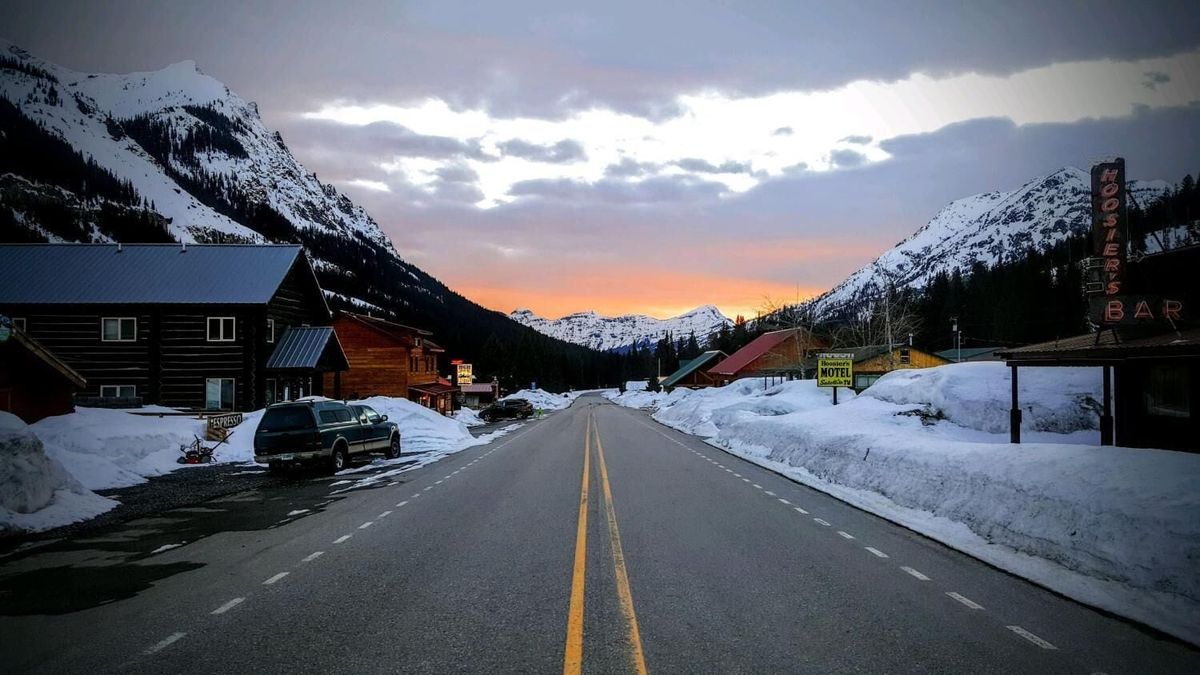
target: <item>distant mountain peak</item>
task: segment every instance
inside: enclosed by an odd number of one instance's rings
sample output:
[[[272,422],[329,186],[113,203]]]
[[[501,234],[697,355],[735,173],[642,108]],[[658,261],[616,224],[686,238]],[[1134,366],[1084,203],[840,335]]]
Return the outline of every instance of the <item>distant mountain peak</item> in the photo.
[[[715,306],[707,303],[671,319],[661,319],[639,314],[629,314],[613,317],[603,316],[592,310],[576,312],[557,319],[546,319],[538,316],[528,309],[513,310],[509,317],[546,335],[603,351],[627,349],[634,344],[654,343],[668,333],[675,339],[686,338],[693,333],[701,342],[710,334],[731,323]]]

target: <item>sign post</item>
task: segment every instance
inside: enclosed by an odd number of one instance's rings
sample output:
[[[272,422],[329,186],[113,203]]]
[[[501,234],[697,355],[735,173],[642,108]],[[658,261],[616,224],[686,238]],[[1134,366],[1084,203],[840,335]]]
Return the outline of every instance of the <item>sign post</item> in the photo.
[[[817,381],[817,387],[833,387],[833,404],[837,406],[837,387],[853,387],[853,353],[820,353],[816,355],[818,360]]]

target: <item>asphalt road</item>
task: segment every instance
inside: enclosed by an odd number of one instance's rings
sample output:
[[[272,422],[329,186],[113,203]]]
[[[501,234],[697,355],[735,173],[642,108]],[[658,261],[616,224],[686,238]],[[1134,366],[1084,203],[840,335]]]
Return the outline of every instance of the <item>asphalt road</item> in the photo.
[[[0,559],[0,670],[7,672],[286,673],[309,672],[583,672],[587,673],[962,672],[1111,673],[1200,672],[1200,651],[1071,601],[651,421],[644,415],[586,395],[573,406],[494,441],[362,489],[345,492],[328,479],[299,480],[291,490],[249,491],[118,525]]]

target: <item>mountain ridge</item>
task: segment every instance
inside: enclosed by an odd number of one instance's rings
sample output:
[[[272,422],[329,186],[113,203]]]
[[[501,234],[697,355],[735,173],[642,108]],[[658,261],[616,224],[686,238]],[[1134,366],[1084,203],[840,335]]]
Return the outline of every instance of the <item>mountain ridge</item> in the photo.
[[[660,319],[642,314],[627,314],[616,316],[604,316],[592,310],[576,312],[554,319],[543,318],[527,309],[512,310],[509,317],[544,334],[601,351],[623,351],[635,344],[641,346],[655,342],[669,333],[673,339],[685,338],[694,333],[699,341],[731,322],[715,305],[705,304],[677,316],[666,319]]]

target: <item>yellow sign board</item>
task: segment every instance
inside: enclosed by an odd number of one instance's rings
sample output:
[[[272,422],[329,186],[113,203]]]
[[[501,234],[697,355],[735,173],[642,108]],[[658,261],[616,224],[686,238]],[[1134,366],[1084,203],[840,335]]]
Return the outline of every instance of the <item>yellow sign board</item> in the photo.
[[[457,365],[457,381],[458,385],[473,384],[473,364],[461,363]]]
[[[821,353],[817,355],[818,360],[817,387],[853,387],[853,355],[849,353]]]

